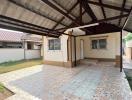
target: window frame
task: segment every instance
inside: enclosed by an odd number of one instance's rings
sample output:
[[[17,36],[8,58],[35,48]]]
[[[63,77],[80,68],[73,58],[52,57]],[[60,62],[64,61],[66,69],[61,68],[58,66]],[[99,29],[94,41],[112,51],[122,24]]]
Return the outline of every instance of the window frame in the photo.
[[[54,50],[61,50],[61,39],[59,38],[57,39],[48,39],[48,50],[51,50],[49,51]],[[51,43],[53,45],[53,47],[50,47]],[[57,43],[56,41],[59,40],[58,44]],[[52,43],[49,42],[52,41],[54,43]],[[59,45],[58,47],[58,49],[56,45]]]
[[[27,41],[27,50],[34,50],[34,45],[33,42],[29,42],[29,41]],[[31,45],[29,46],[29,45]],[[30,48],[29,47],[30,47]]]
[[[107,38],[99,38],[95,39],[92,39],[91,42],[91,49],[96,50],[103,50],[107,49]],[[105,48],[101,48],[100,40],[105,40]],[[97,45],[96,43],[97,47],[95,48],[93,48],[93,41],[97,41]]]

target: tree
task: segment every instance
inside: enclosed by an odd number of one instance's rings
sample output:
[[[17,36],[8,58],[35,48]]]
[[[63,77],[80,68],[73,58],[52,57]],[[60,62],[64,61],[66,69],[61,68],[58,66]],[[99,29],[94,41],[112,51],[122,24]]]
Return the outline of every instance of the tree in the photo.
[[[132,41],[132,33],[128,33],[126,37],[125,35],[125,40],[126,42],[131,41]]]

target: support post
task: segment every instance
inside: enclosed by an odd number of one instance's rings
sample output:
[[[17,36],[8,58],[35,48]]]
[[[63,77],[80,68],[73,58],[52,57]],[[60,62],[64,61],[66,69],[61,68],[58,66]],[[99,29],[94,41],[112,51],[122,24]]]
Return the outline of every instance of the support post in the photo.
[[[73,59],[72,54],[72,35],[71,37],[72,32],[70,31],[67,33],[71,35],[68,36],[68,58],[69,56],[68,61],[69,65],[67,66],[72,67],[73,67],[73,62],[72,57]]]
[[[123,58],[122,51],[122,31],[119,33],[121,33],[120,36],[120,72],[122,72],[123,66],[123,62],[122,59],[123,61],[122,56]]]
[[[75,67],[77,65],[76,56],[76,37],[74,37],[74,50],[75,62]]]

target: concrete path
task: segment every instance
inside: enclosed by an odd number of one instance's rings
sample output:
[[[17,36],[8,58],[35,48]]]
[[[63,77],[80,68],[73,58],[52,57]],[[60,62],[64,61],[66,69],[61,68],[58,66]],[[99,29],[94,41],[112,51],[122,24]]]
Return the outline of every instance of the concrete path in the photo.
[[[115,68],[113,64],[109,63],[98,63],[96,64],[91,65],[84,64],[74,68],[67,68],[54,66],[46,65],[40,65],[15,71],[7,73],[0,75],[0,81],[8,88],[16,94],[12,96],[8,98],[6,99],[8,100],[132,100],[132,93],[129,86],[127,81],[125,78],[124,72],[122,73],[119,72],[119,68]]]
[[[124,59],[123,60],[123,68],[130,69],[132,69],[132,60]]]

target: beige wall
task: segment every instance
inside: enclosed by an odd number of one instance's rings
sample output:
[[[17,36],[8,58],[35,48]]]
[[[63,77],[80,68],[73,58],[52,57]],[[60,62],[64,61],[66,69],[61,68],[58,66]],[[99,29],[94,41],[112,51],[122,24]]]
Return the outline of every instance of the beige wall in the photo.
[[[62,35],[61,37],[60,35],[61,43],[61,50],[48,50],[48,39],[51,39],[51,37],[47,37],[45,36],[43,40],[44,46],[44,60],[53,61],[67,62],[67,42],[68,36],[64,35]]]
[[[78,40],[77,45],[77,57],[79,60],[80,56],[80,41],[81,39],[84,40],[84,57],[87,58],[108,58],[115,59],[116,54],[117,55],[120,55],[120,33],[110,33],[108,34],[94,35],[88,36],[78,37],[77,42]],[[107,40],[107,49],[91,49],[91,42],[92,38],[106,38]]]
[[[115,59],[116,55],[120,55],[120,33],[111,33],[107,34],[95,35],[87,36],[77,37],[76,40],[76,56],[77,60],[80,60],[80,41],[81,39],[84,40],[84,57],[87,58],[104,58]],[[61,41],[61,50],[48,50],[48,38],[46,37],[44,37],[44,42],[43,40],[44,46],[44,60],[49,61],[66,62],[67,62],[67,44],[68,36],[64,35],[63,35],[60,37]],[[91,38],[94,37],[98,38],[103,37],[107,37],[107,49],[101,50],[95,50],[91,49]],[[72,58],[73,62],[75,58],[74,54],[75,56],[74,40],[73,36],[72,38]]]

